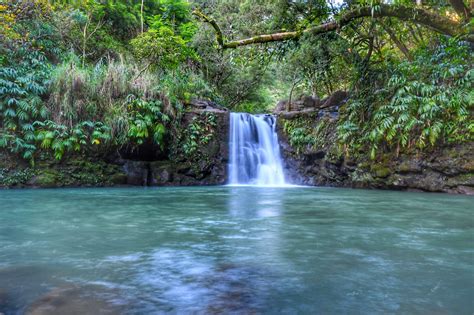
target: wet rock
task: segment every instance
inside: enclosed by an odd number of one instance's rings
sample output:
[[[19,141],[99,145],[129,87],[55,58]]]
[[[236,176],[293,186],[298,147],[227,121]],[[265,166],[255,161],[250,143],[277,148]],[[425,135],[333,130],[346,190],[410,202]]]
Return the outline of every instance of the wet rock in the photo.
[[[31,304],[26,310],[25,315],[61,315],[65,314],[72,315],[85,315],[120,314],[118,307],[115,306],[103,299],[87,290],[87,288],[82,288],[73,286],[54,289]]]
[[[313,153],[313,152],[305,154],[304,154],[303,158],[305,162],[305,163],[309,165],[314,163],[318,160],[319,160],[323,159],[326,155],[326,152],[322,150],[320,150],[318,151]]]
[[[389,152],[377,160],[371,160],[367,153],[360,152],[359,156],[353,157],[348,157],[340,153],[337,141],[335,124],[337,124],[337,119],[330,119],[319,111],[319,115],[309,114],[304,114],[304,112],[282,113],[278,115],[277,127],[293,120],[301,123],[301,120],[306,121],[305,126],[317,126],[324,121],[333,127],[327,129],[322,133],[318,133],[317,145],[297,148],[291,146],[287,135],[281,126],[277,129],[281,143],[281,152],[285,161],[285,169],[288,179],[297,184],[333,186],[340,187],[369,188],[424,191],[472,194],[474,190],[474,152],[472,143],[466,143],[453,146],[442,146],[426,152],[412,151],[398,156],[393,152]],[[344,93],[335,93],[334,99],[329,98],[323,102],[335,104],[344,100]]]
[[[143,186],[147,186],[148,179],[149,163],[141,161],[126,161],[124,165],[123,164],[123,169],[127,177],[126,183],[129,185]]]
[[[457,185],[456,191],[457,193],[469,195],[474,195],[474,187],[459,185],[458,187]]]

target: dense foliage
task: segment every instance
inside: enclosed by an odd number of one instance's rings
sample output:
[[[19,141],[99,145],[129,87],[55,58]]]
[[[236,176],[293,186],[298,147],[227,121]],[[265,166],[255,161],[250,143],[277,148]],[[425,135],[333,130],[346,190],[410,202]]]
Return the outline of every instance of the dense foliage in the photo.
[[[416,23],[391,17],[363,18],[345,23],[335,31],[318,34],[307,32],[296,39],[223,50],[218,47],[213,28],[191,14],[196,8],[215,19],[222,31],[222,38],[230,40],[291,30],[299,34],[314,26],[340,19],[343,13],[370,5],[373,16],[382,11],[382,2],[346,1],[337,6],[325,1],[221,1],[149,0],[107,1],[91,0],[13,0],[0,4],[0,146],[32,162],[40,151],[49,151],[57,160],[71,152],[97,151],[101,148],[135,148],[145,145],[154,146],[172,156],[195,155],[199,146],[205,146],[216,121],[207,116],[180,126],[183,111],[193,98],[211,99],[233,110],[256,112],[270,111],[279,98],[295,99],[304,93],[323,98],[338,90],[348,90],[351,96],[349,101],[341,110],[337,128],[338,142],[347,154],[364,154],[369,151],[374,159],[379,151],[421,150],[442,143],[455,143],[473,140],[473,46],[464,36],[448,37]],[[285,127],[296,146],[317,146],[328,126],[317,126],[312,130],[296,122]],[[472,21],[452,6],[442,1],[424,4],[423,8],[457,21],[462,20],[466,28],[472,28]],[[408,1],[394,1],[392,5],[417,8],[416,4]],[[180,151],[167,146],[168,142],[181,143]]]
[[[365,90],[357,92],[344,110],[339,130],[340,141],[348,149],[356,152],[369,146],[373,158],[382,145],[395,150],[415,148],[423,149],[427,146],[433,146],[438,143],[453,143],[474,140],[474,123],[472,112],[474,101],[473,85],[474,79],[474,71],[472,67],[474,60],[473,56],[466,45],[461,45],[454,41],[446,41],[434,48],[422,48],[416,53],[414,61],[404,61],[387,65],[388,75],[384,84],[384,88],[375,91]]]

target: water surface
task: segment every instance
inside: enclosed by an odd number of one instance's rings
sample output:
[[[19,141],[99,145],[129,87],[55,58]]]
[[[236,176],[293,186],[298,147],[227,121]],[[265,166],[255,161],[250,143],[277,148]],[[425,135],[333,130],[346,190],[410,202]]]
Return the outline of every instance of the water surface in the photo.
[[[472,197],[432,194],[321,188],[185,187],[179,188],[159,188],[20,190],[0,191],[0,312],[20,315],[49,296],[65,295],[62,300],[84,300],[90,311],[100,307],[102,311],[127,314],[194,313],[372,314],[472,314],[474,310],[474,272],[473,261],[474,225]]]

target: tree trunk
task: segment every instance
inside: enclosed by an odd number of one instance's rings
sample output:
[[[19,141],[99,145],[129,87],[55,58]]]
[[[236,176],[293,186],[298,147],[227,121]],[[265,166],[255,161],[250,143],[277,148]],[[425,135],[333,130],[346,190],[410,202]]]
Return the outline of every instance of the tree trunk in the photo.
[[[86,22],[86,23],[83,29],[83,36],[82,53],[82,67],[86,66],[85,65],[86,53],[87,35],[87,31],[89,22]]]
[[[382,22],[382,27],[388,34],[390,38],[401,52],[402,52],[409,61],[413,61],[413,58],[410,52],[404,43],[399,40],[394,32],[389,26],[385,25]]]
[[[296,86],[300,81],[301,80],[296,80],[296,75],[293,80],[293,83],[291,89],[290,88],[289,99],[287,105],[286,111],[289,112],[291,111],[292,95],[294,90]]]
[[[141,11],[140,9],[141,17],[141,33],[145,32],[144,31],[144,21],[143,17],[144,5],[144,0],[142,0],[141,3]]]

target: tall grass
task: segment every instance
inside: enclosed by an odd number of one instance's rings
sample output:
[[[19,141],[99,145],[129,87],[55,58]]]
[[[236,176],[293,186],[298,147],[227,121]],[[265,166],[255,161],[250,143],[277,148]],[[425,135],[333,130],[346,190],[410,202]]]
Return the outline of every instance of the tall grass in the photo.
[[[169,73],[145,71],[136,64],[121,58],[117,60],[103,60],[95,65],[83,67],[78,57],[73,55],[55,69],[49,89],[49,98],[47,103],[51,119],[58,124],[72,127],[79,123],[86,121],[94,122],[99,121],[105,123],[111,130],[111,137],[120,143],[124,143],[129,130],[130,114],[130,105],[134,100],[153,101],[160,101],[162,112],[174,121],[179,121],[179,115],[183,108],[182,104],[194,97],[205,97],[212,98],[213,92],[201,77],[195,73],[177,70]]]
[[[126,113],[126,103],[129,98],[161,99],[159,79],[148,73],[141,73],[137,66],[124,60],[99,62],[94,66],[83,67],[77,58],[72,58],[57,67],[52,76],[48,106],[55,122],[71,126],[81,121],[90,120],[103,120],[110,114]]]

